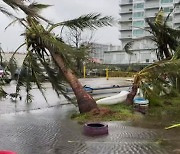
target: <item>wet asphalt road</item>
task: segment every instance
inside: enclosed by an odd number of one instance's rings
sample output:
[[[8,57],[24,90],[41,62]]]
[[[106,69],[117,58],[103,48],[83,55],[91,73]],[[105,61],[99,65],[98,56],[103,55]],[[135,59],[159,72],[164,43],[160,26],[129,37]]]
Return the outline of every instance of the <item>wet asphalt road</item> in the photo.
[[[155,141],[158,132],[156,130],[139,128],[131,126],[129,122],[108,122],[109,128],[109,134],[104,136],[98,137],[87,137],[82,134],[82,125],[77,124],[75,121],[70,120],[69,115],[70,114],[77,110],[73,105],[58,105],[61,104],[65,104],[67,103],[63,97],[59,99],[57,98],[55,92],[53,95],[52,89],[48,88],[47,93],[47,97],[49,101],[49,106],[43,99],[39,92],[35,89],[33,93],[35,94],[33,103],[29,105],[25,105],[24,101],[18,101],[17,105],[9,100],[1,101],[0,116],[0,149],[7,150],[11,150],[15,151],[19,154],[164,154],[169,153],[155,143]]]
[[[151,130],[133,127],[129,123],[123,122],[108,122],[109,128],[109,135],[98,137],[87,137],[82,134],[82,126],[71,120],[67,117],[67,113],[73,112],[74,108],[72,105],[65,105],[60,107],[41,110],[33,111],[26,113],[10,114],[12,115],[5,114],[0,117],[0,149],[6,149],[15,151],[19,154],[166,154],[167,152],[159,147],[155,142],[155,136],[157,135],[155,130]]]

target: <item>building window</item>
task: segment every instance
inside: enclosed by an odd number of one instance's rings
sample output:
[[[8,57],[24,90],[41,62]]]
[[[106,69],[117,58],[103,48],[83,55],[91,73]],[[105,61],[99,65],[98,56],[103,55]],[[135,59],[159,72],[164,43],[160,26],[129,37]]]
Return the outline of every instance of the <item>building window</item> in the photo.
[[[144,23],[145,25],[144,20],[139,20],[141,21],[133,21],[133,26],[136,27],[144,27]]]
[[[134,12],[133,15],[134,18],[143,18],[144,16],[144,12]]]
[[[143,35],[144,33],[145,32],[141,29],[137,29],[133,30],[133,36],[138,37]]]
[[[135,11],[136,10],[143,9],[144,7],[144,3],[135,3],[134,6]]]
[[[163,11],[166,13],[172,12],[173,10],[173,8],[168,7],[164,7],[166,8],[163,8]]]
[[[174,1],[172,0],[161,0],[162,5],[164,3],[172,3]]]
[[[149,63],[150,62],[149,59],[146,59],[146,63]]]

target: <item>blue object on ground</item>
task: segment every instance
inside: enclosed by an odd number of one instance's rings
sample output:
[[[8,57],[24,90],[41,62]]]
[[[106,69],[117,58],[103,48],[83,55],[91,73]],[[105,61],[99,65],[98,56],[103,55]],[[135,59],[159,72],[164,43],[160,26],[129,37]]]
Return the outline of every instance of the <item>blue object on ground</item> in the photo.
[[[85,90],[86,91],[92,93],[93,89],[93,88],[85,86],[83,87]]]
[[[134,98],[134,103],[137,104],[148,104],[149,102],[149,100],[145,99],[142,97],[136,97],[138,98]]]
[[[83,85],[83,89],[88,92],[91,93],[93,92],[93,88],[89,87],[85,85],[84,87]],[[72,88],[66,88],[66,91],[69,92],[73,92]]]

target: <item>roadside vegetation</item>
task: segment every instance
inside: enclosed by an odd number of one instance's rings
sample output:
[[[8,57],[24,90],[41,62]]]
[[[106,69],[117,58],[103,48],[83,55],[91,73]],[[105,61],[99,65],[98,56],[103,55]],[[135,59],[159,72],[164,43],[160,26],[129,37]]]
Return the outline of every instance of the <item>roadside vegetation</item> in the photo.
[[[180,108],[179,104],[180,96],[172,97],[168,96],[170,97],[164,97],[160,99],[157,99],[155,103],[152,102],[152,104],[149,108],[147,113],[144,117],[143,119],[139,120],[134,120],[134,125],[146,127],[151,128],[160,128],[165,129],[165,128],[170,126],[174,124],[178,124],[180,119]]]

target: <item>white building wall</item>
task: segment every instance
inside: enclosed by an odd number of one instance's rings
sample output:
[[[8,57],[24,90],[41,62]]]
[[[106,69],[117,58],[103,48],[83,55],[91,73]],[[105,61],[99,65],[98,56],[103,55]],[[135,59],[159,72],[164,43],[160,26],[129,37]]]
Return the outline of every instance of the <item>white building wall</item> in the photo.
[[[145,64],[152,63],[157,60],[156,56],[155,51],[146,49],[146,50],[137,51],[133,51],[133,54],[130,55],[123,51],[117,51],[105,52],[104,55],[104,63],[107,64],[138,64],[136,63],[141,64]]]
[[[20,53],[16,53],[14,57],[16,60],[18,66],[21,66],[23,62],[26,55],[27,54]],[[13,54],[14,53],[7,53],[5,52],[4,56],[3,54],[4,60],[9,61]]]

